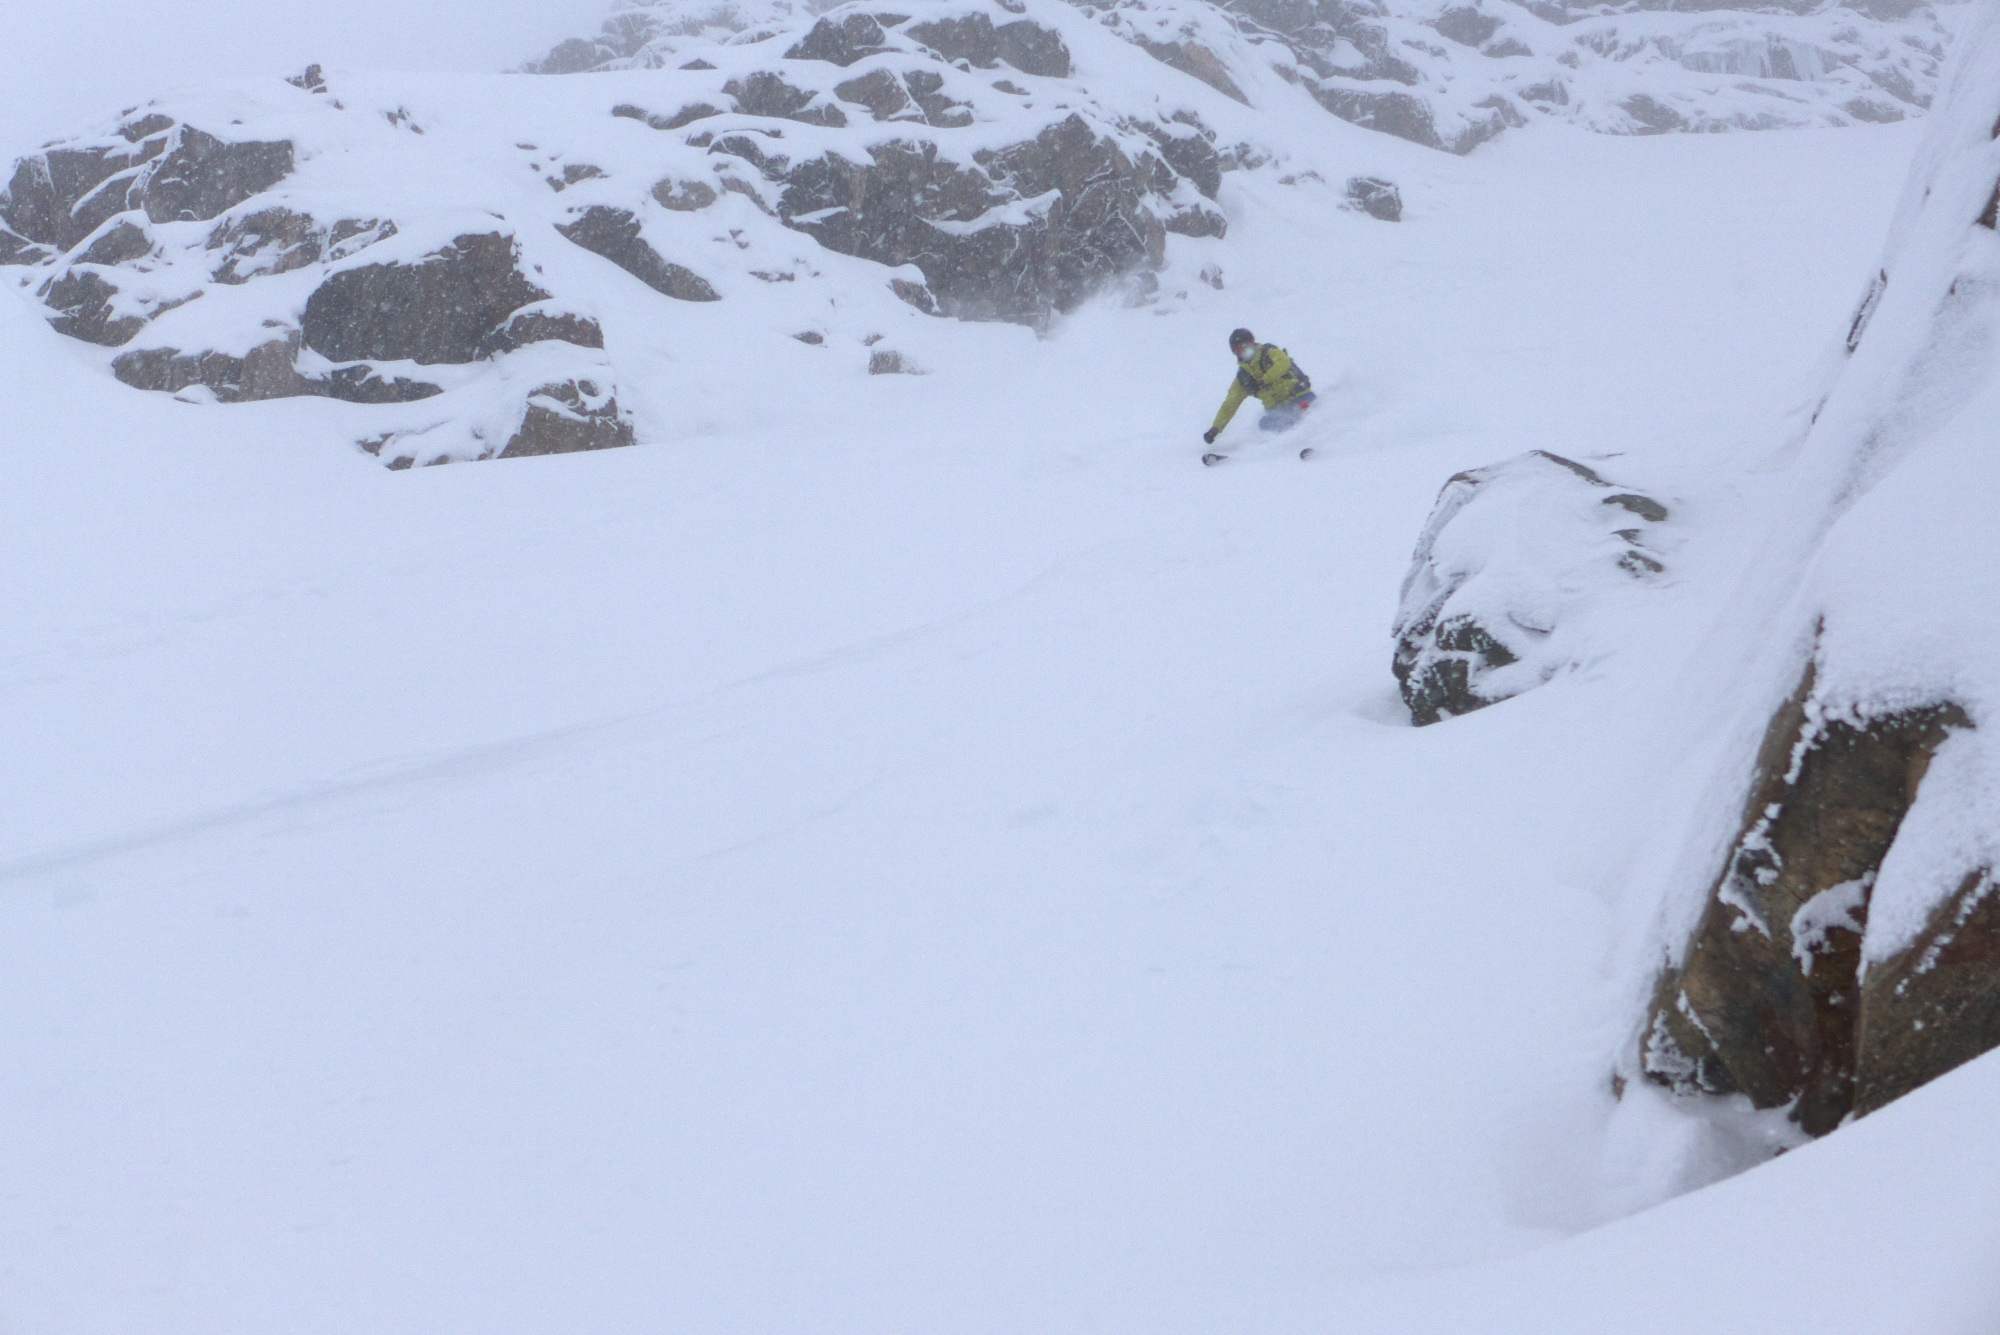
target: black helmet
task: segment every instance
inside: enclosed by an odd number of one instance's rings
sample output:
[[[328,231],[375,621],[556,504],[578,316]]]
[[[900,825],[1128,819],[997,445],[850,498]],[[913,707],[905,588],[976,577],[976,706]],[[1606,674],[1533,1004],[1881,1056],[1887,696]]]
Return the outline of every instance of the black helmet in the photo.
[[[1232,352],[1243,346],[1256,343],[1255,337],[1249,329],[1239,327],[1232,332],[1229,337],[1229,345]]]

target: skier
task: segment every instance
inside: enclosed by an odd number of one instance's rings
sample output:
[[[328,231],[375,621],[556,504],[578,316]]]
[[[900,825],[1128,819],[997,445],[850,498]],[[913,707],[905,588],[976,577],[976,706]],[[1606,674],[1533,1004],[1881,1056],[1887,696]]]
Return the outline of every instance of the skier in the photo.
[[[1273,344],[1259,344],[1249,329],[1240,327],[1232,332],[1228,343],[1239,364],[1236,376],[1210,429],[1204,433],[1203,440],[1212,445],[1248,396],[1255,394],[1267,410],[1259,420],[1260,429],[1279,433],[1294,427],[1316,399],[1308,374],[1294,363],[1287,351]],[[1205,464],[1220,462],[1224,456],[1210,452],[1202,457]]]

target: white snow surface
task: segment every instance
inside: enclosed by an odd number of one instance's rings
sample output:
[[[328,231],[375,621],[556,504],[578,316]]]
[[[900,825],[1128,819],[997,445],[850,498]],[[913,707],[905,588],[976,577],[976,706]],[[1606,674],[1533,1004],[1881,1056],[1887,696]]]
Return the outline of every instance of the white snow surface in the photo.
[[[1139,309],[1101,302],[1053,329],[944,325],[921,378],[745,364],[743,325],[688,331],[621,370],[647,430],[638,449],[388,473],[317,399],[201,406],[125,389],[21,300],[0,302],[4,427],[0,695],[0,1155],[0,1325],[20,1335],[270,1332],[1527,1331],[1980,1333],[2000,1324],[2000,1149],[1989,1132],[2000,1064],[1983,1058],[1851,1128],[1703,1190],[1770,1153],[1767,1127],[1610,1084],[1677,901],[1729,833],[1745,747],[1809,648],[1813,596],[1799,592],[1852,454],[1770,451],[1799,426],[1877,255],[1917,126],[1621,140],[1551,125],[1458,160],[1380,139],[1412,206],[1402,225],[1375,224],[1269,172],[1232,176],[1226,282]],[[1417,731],[1395,701],[1387,635],[1410,546],[1447,476],[1542,447],[1677,502],[1674,575],[1602,622],[1621,650],[1500,707]],[[1224,333],[1242,322],[1293,350],[1323,393],[1316,424],[1202,470],[1198,434],[1229,381]],[[1888,526],[1961,593],[1983,576],[1925,527],[1940,509],[1970,524],[1983,471],[1920,490],[1918,468],[1985,467],[1963,415],[1954,454],[1915,452],[1839,522]],[[1815,568],[1857,599],[1908,593],[1910,569],[1842,580],[1836,543]],[[1357,131],[1289,147],[1328,179],[1353,167]]]

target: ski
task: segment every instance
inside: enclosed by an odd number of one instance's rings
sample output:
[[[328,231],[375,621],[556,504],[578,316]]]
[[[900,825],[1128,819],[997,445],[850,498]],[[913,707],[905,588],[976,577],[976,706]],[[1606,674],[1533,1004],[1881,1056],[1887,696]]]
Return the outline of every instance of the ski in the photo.
[[[1225,461],[1228,456],[1218,453],[1211,452],[1203,454],[1202,459],[1202,463],[1206,466],[1213,466]]]
[[[1310,460],[1316,456],[1316,449],[1310,446],[1300,449],[1298,457],[1302,460]]]

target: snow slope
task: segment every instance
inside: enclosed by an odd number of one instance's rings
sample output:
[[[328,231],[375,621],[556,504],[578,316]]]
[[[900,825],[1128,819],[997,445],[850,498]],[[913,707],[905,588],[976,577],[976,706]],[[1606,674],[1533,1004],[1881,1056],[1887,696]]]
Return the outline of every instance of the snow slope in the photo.
[[[15,1332],[447,1331],[1648,1330],[1727,1329],[1974,1332],[1994,1323],[1990,1059],[1781,1162],[1600,1228],[1767,1152],[1639,1087],[1615,1105],[1606,1078],[1631,1016],[1619,948],[1650,924],[1658,829],[1692,818],[1721,743],[1660,708],[1738,569],[1773,480],[1740,470],[1788,421],[1876,252],[1914,137],[1909,128],[1614,141],[1554,127],[1462,161],[1407,148],[1408,222],[1382,227],[1259,175],[1235,199],[1227,283],[1151,309],[1087,306],[1043,340],[1012,326],[919,376],[709,396],[689,437],[592,455],[387,473],[309,399],[204,407],[122,389],[22,303],[0,303],[0,374],[8,389],[0,675],[0,1062],[23,1077],[0,1084],[0,1318]],[[1615,654],[1502,707],[1422,731],[1406,727],[1388,671],[1388,631],[1410,545],[1445,477],[1533,447],[1595,462],[1671,502],[1691,541]],[[1224,331],[1242,321],[1295,351],[1327,398],[1319,424],[1278,448],[1236,427],[1230,468],[1200,469],[1198,434],[1227,382]]]

